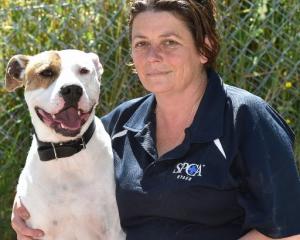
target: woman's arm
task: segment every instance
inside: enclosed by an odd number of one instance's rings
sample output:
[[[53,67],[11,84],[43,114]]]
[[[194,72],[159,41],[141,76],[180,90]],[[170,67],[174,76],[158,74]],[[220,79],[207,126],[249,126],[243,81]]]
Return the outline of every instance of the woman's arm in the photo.
[[[27,226],[26,227],[25,220],[27,219],[31,216],[30,215],[27,210],[22,204],[19,198],[17,197],[16,197],[14,202],[11,220],[11,224],[17,235],[17,239],[20,240],[29,240],[36,239],[43,236],[45,234],[40,230],[36,229],[32,229]]]
[[[255,230],[253,230],[249,232],[241,238],[238,240],[271,240],[274,238],[270,238],[266,236]],[[285,238],[281,238],[277,240],[300,240],[300,235],[297,235],[289,237]]]

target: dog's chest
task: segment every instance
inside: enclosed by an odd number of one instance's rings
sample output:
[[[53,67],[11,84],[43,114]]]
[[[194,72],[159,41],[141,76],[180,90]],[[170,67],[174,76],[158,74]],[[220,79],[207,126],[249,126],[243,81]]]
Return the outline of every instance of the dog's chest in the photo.
[[[70,157],[44,162],[40,161],[36,150],[36,142],[33,141],[26,163],[19,180],[18,191],[19,195],[28,195],[32,198],[34,197],[43,199],[51,204],[66,204],[70,206],[73,204],[78,205],[85,201],[93,202],[109,192],[114,192],[114,175],[112,153],[108,151],[103,142],[96,138],[92,138],[86,149]]]
[[[18,188],[18,194],[29,211],[31,215],[30,221],[28,223],[31,227],[44,229],[48,236],[53,236],[45,239],[55,239],[63,233],[64,235],[63,239],[92,239],[121,239],[118,237],[112,237],[113,234],[117,234],[121,231],[119,223],[119,219],[115,197],[115,187],[113,165],[112,153],[106,149],[109,145],[100,142],[96,139],[91,139],[86,149],[75,155],[70,158],[54,160],[46,163],[39,160],[33,143],[19,181]]]

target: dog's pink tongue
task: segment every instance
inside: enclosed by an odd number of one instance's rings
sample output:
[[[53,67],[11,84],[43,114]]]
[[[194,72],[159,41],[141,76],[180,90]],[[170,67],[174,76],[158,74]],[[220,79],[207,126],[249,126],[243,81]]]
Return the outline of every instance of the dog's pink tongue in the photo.
[[[81,121],[80,117],[78,113],[78,110],[72,107],[69,108],[55,115],[55,121],[59,122],[62,126],[64,128],[75,130],[73,129],[79,129],[81,126]]]

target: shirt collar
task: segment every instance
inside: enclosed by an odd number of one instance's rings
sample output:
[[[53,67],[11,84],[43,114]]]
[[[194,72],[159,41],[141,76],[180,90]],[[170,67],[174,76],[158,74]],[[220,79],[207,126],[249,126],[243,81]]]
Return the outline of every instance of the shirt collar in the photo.
[[[214,140],[222,136],[223,134],[224,111],[225,107],[226,95],[223,82],[220,76],[216,72],[212,70],[207,70],[208,79],[208,83],[203,97],[201,101],[192,124],[189,128],[189,130],[191,133],[191,142],[206,142]]]
[[[203,97],[199,106],[192,124],[187,130],[190,131],[190,138],[192,142],[205,142],[213,140],[218,138],[222,136],[223,132],[223,123],[225,103],[226,96],[222,80],[216,72],[212,70],[207,70],[208,78],[208,83]],[[156,102],[154,94],[150,94],[146,96],[144,101],[137,109],[133,114],[131,118],[125,123],[124,127],[129,130],[136,132],[140,132],[146,127],[148,127],[150,122],[155,121],[154,116],[154,109],[156,105]]]
[[[151,93],[146,96],[144,101],[142,103],[136,110],[130,118],[124,125],[124,128],[135,132],[139,132],[143,130],[145,127],[147,125],[154,120],[154,109],[156,105],[155,95]]]

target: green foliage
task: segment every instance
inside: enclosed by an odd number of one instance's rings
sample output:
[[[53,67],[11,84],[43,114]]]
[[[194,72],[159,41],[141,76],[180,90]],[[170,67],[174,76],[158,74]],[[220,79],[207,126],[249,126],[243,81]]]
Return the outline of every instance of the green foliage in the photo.
[[[7,135],[0,140],[1,145],[0,152],[0,230],[0,239],[14,239],[9,223],[11,208],[17,182],[18,176],[26,158],[26,154],[29,148],[30,137],[29,133],[31,128],[30,123],[30,119],[26,111],[24,113],[24,107],[22,103],[22,92],[18,91],[14,96],[12,95],[7,96],[5,100],[5,104],[2,103],[0,108],[1,110],[0,119],[2,132],[4,128]],[[2,231],[3,228],[6,231]],[[1,94],[3,94],[2,90]]]
[[[102,80],[101,103],[98,110],[99,115],[109,112],[114,106],[127,99],[143,95],[144,91],[128,65],[131,59],[126,24],[127,17],[126,13],[128,5],[123,0],[107,1],[101,1],[91,0],[87,1],[73,0],[62,1],[54,0],[39,1],[35,0],[0,0],[0,79],[4,79],[6,63],[14,54],[25,54],[32,55],[44,50],[74,48],[97,53],[100,57],[105,70]],[[265,99],[281,113],[295,131],[297,136],[296,151],[299,160],[300,154],[300,77],[299,66],[300,38],[298,26],[300,26],[299,1],[293,0],[276,1],[272,0],[244,1],[230,0],[218,1],[219,7],[219,28],[222,41],[222,49],[219,59],[219,70],[226,83],[233,84],[251,91]],[[7,93],[1,87],[0,80],[0,239],[8,240],[16,238],[10,228],[10,213],[18,177],[23,166],[30,145],[32,128],[21,89],[14,93]]]
[[[225,82],[244,88],[262,97],[274,107],[283,117],[295,132],[297,141],[295,144],[295,149],[299,165],[300,159],[300,94],[299,90],[300,84],[300,59],[299,55],[300,49],[299,41],[300,7],[299,1],[286,1],[259,0],[257,1],[223,1],[219,5],[219,26],[222,40],[222,48],[219,59],[219,68]]]

